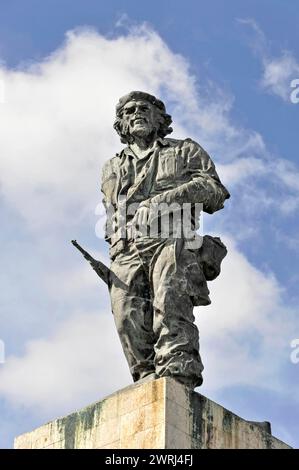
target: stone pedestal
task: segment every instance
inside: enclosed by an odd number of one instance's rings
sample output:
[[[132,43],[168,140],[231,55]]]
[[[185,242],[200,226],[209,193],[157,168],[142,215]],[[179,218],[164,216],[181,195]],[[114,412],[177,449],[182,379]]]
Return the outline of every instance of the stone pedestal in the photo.
[[[197,449],[218,448],[237,449],[242,448],[259,449],[270,448],[281,449],[290,447],[267,432],[267,424],[248,422],[198,393],[194,392],[170,378],[163,378],[149,382],[130,386],[116,393],[81,410],[62,418],[57,419],[15,439],[15,449],[31,448],[35,449],[50,448],[137,449]]]

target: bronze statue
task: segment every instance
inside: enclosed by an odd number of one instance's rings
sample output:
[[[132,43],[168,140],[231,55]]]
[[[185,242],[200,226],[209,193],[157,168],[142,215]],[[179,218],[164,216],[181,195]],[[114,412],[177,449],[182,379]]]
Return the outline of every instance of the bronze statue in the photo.
[[[219,238],[208,236],[201,237],[195,232],[198,228],[198,207],[210,214],[222,208],[229,194],[220,181],[211,158],[201,146],[189,138],[182,140],[165,138],[172,131],[170,115],[166,113],[164,103],[148,93],[133,91],[119,100],[116,110],[115,128],[126,147],[117,155],[105,163],[102,175],[103,201],[107,212],[106,239],[110,246],[111,268],[105,279],[108,284],[114,318],[124,352],[134,381],[169,376],[192,388],[201,384],[203,367],[199,352],[199,332],[194,322],[193,307],[199,305],[208,305],[210,301],[207,280],[212,280],[219,274],[221,261],[226,254],[226,249]],[[189,221],[191,229],[186,230]]]

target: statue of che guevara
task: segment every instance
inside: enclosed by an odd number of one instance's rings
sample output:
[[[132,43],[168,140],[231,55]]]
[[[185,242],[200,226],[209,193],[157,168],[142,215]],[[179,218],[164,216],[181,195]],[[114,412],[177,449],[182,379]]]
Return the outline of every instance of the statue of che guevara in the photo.
[[[205,150],[197,143],[189,138],[182,140],[166,138],[172,131],[170,115],[166,113],[164,103],[152,95],[141,91],[133,91],[120,99],[116,107],[116,118],[114,126],[122,141],[126,146],[120,153],[105,163],[102,174],[102,189],[107,216],[105,237],[110,245],[111,271],[118,282],[111,282],[109,288],[113,314],[122,346],[134,381],[142,381],[154,378],[169,376],[192,388],[201,385],[203,367],[199,352],[199,332],[194,322],[193,307],[210,303],[207,281],[215,278],[220,273],[220,264],[227,251],[219,238],[208,236],[200,237],[197,232],[200,209],[210,214],[222,208],[229,194],[219,179],[213,162]]]

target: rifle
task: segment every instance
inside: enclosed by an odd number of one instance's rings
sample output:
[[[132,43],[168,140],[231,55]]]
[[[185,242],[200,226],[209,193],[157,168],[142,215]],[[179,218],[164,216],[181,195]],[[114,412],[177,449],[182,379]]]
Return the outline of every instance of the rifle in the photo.
[[[116,287],[120,287],[125,290],[128,290],[128,286],[119,279],[112,270],[108,268],[105,264],[100,261],[95,259],[85,250],[78,244],[76,240],[72,240],[71,243],[81,252],[84,257],[90,264],[93,269],[102,280],[107,284],[109,289],[113,282]]]

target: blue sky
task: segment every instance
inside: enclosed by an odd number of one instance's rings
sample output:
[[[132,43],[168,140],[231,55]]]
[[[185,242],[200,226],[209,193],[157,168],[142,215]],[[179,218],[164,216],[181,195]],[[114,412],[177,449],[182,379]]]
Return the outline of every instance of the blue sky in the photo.
[[[0,202],[2,221],[0,235],[2,251],[0,336],[6,344],[6,362],[0,365],[0,447],[11,447],[14,436],[131,383],[109,312],[109,300],[105,290],[68,244],[75,237],[101,257],[107,259],[107,247],[95,234],[95,223],[103,217],[94,211],[100,201],[99,186],[100,166],[121,147],[112,128],[114,105],[120,95],[139,87],[162,96],[174,120],[175,137],[193,137],[208,150],[232,196],[225,209],[204,219],[204,230],[221,236],[230,249],[221,278],[211,284],[212,305],[197,315],[206,374],[202,392],[245,418],[271,421],[274,434],[298,448],[298,379],[299,365],[290,362],[291,340],[299,337],[298,304],[298,230],[299,178],[297,148],[299,104],[292,103],[290,81],[299,77],[298,5],[296,1],[189,1],[185,2],[89,1],[0,1],[0,76],[5,84],[5,103],[0,104],[0,145],[1,151]]]

